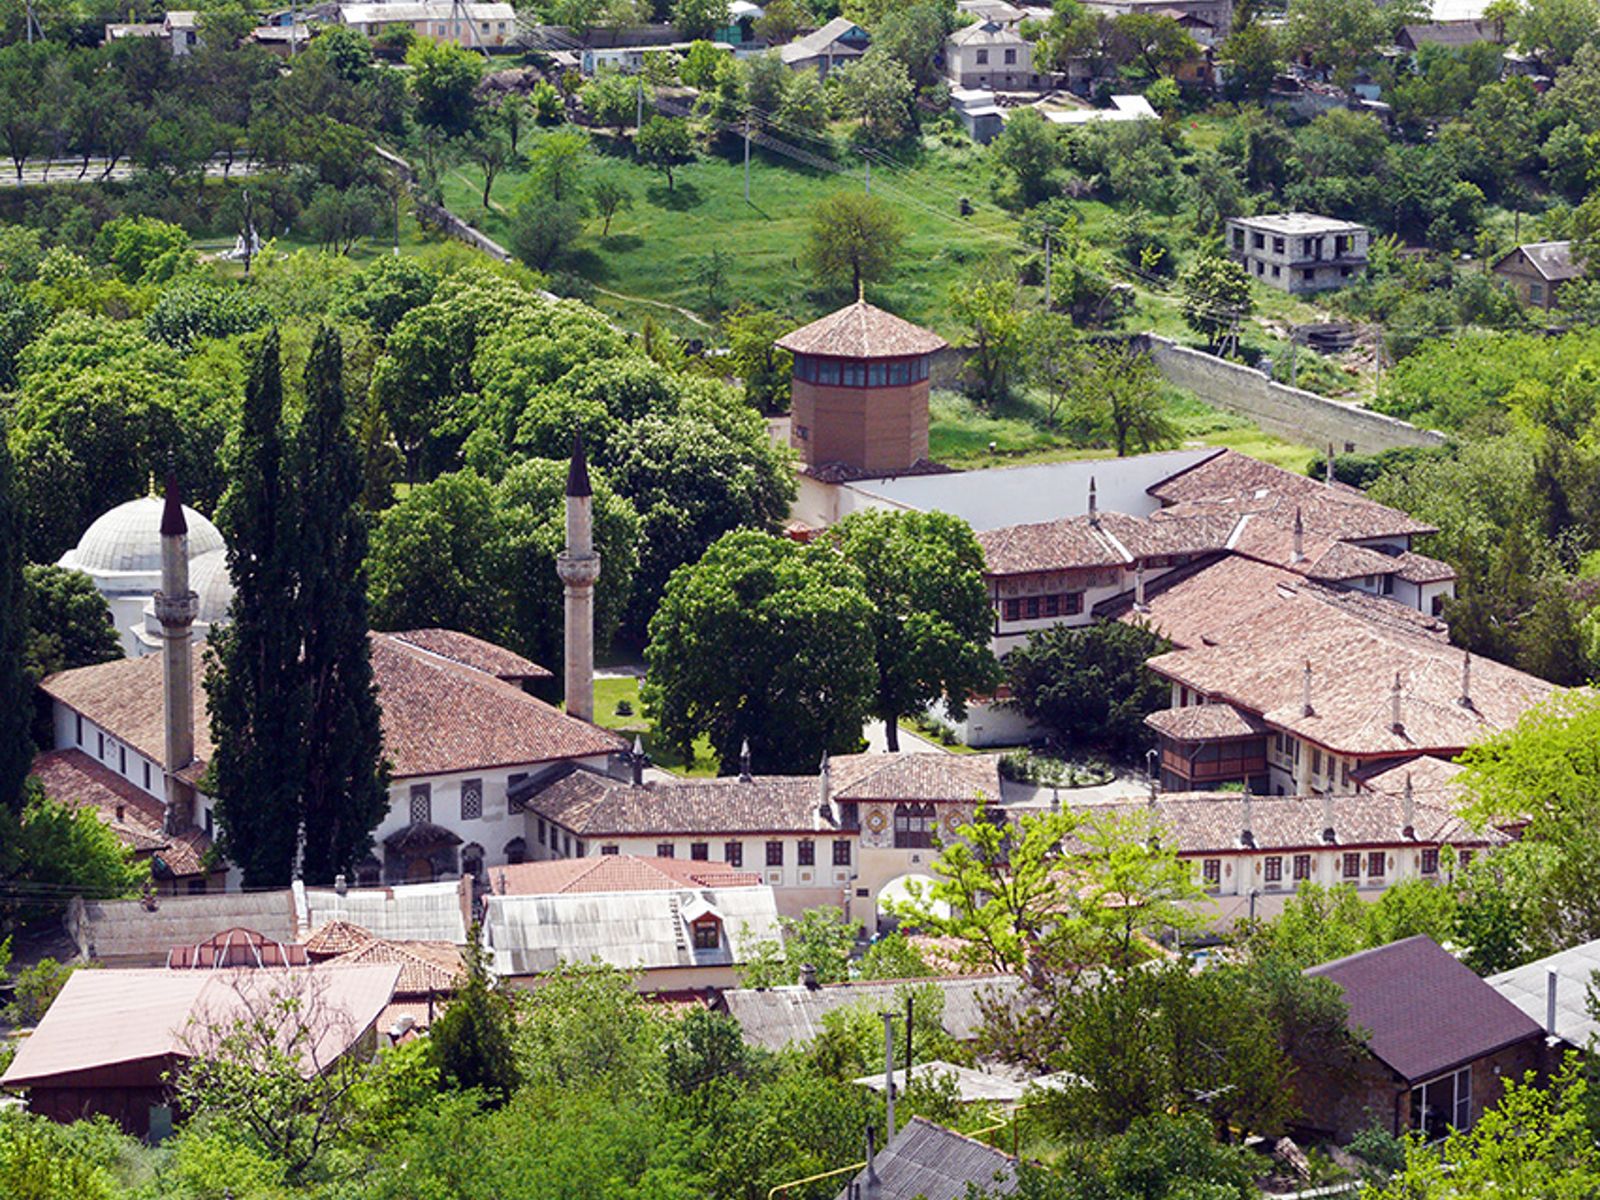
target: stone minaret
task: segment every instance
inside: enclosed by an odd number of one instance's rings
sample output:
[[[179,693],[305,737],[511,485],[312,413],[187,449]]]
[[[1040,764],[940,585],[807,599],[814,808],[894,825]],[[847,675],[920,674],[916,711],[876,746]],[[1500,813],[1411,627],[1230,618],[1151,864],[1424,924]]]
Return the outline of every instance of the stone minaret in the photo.
[[[581,435],[575,436],[566,489],[566,549],[558,555],[557,570],[565,591],[564,689],[567,713],[584,720],[593,720],[594,606],[594,586],[600,574],[600,559],[593,549],[592,524],[592,493]]]
[[[187,527],[175,479],[168,477],[160,531],[162,547],[162,581],[153,601],[164,639],[163,658],[163,690],[165,723],[166,821],[169,832],[183,829],[194,822],[194,795],[193,788],[176,775],[194,762],[192,626],[198,610],[198,596],[190,589]]]

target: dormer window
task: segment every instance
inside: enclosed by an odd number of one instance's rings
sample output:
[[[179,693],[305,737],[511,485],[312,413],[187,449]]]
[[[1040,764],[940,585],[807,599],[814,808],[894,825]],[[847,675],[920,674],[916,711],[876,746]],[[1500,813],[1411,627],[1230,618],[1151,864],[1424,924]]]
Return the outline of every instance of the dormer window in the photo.
[[[695,922],[692,926],[693,947],[697,950],[715,950],[721,948],[721,922],[714,917],[708,916]]]

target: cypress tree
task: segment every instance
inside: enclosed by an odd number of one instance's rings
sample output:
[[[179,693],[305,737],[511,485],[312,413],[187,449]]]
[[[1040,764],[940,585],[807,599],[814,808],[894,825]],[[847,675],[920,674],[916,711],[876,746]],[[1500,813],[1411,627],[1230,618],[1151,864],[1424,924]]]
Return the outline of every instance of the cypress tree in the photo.
[[[18,813],[24,804],[24,790],[34,751],[30,728],[32,711],[31,688],[25,665],[28,624],[23,567],[24,528],[19,495],[16,488],[13,462],[3,426],[0,422],[0,809]]]
[[[278,333],[268,332],[248,376],[233,478],[217,514],[228,545],[228,564],[235,589],[230,626],[212,633],[205,683],[214,741],[209,791],[217,797],[221,850],[242,871],[246,887],[284,886],[292,876],[300,825],[307,695],[300,666],[293,549],[298,521],[293,496],[287,485],[281,429],[283,401]]]
[[[364,488],[361,457],[351,430],[342,378],[342,344],[334,330],[323,326],[313,344],[305,376],[306,410],[296,447],[297,482],[301,499],[296,543],[301,567],[297,617],[304,643],[302,667],[309,690],[303,811],[305,826],[303,873],[307,882],[328,883],[337,872],[349,873],[372,844],[372,832],[387,811],[388,801],[380,715],[368,637],[366,560],[367,529],[360,503]]]

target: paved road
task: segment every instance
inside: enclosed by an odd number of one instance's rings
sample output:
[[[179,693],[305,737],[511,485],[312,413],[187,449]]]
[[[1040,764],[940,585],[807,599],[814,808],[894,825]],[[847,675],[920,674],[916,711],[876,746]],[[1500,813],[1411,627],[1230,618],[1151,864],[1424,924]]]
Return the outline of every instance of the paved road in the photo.
[[[79,178],[83,160],[75,158],[49,161],[33,160],[24,165],[20,182],[14,165],[9,159],[0,159],[0,186],[9,187],[66,184],[97,184],[105,181],[105,159],[91,159],[88,170]],[[230,170],[222,159],[215,160],[206,167],[206,176],[214,178],[246,176],[256,172],[241,156],[236,158]],[[123,159],[110,171],[110,181],[126,181],[134,173],[135,165]]]

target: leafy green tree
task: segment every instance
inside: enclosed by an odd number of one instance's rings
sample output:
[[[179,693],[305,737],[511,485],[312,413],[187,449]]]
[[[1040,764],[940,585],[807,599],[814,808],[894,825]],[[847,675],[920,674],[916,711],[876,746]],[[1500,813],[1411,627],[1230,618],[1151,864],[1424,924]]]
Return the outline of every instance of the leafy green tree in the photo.
[[[624,186],[612,180],[603,179],[596,182],[590,190],[590,197],[596,212],[603,218],[602,237],[608,237],[610,225],[617,213],[632,208],[632,193]]]
[[[1220,345],[1229,338],[1237,339],[1240,324],[1252,313],[1254,305],[1248,277],[1240,264],[1219,255],[1196,258],[1180,276],[1180,286],[1183,297],[1183,315],[1185,323],[1197,333],[1207,337],[1213,347]]]
[[[693,42],[684,56],[679,68],[679,75],[685,85],[698,89],[705,89],[715,81],[718,67],[724,56],[711,41],[700,39]]]
[[[543,976],[539,987],[520,995],[514,1037],[518,1065],[526,1086],[546,1093],[590,1091],[614,1104],[622,1097],[636,1096],[659,1085],[661,1044],[668,1031],[659,1008],[638,993],[629,974],[601,963],[579,964],[563,963]]]
[[[150,878],[148,863],[138,861],[91,808],[72,809],[47,797],[34,779],[25,783],[20,811],[0,808],[0,929],[7,931],[24,927],[46,928],[58,922],[70,898],[113,899],[131,896]]]
[[[1045,198],[1051,191],[1050,176],[1060,163],[1060,146],[1055,128],[1037,109],[1019,109],[989,146],[988,155],[998,169],[1008,173],[1014,181],[1022,207],[1028,207]]]
[[[584,176],[592,165],[594,155],[588,136],[576,130],[561,130],[545,136],[528,156],[528,176],[523,195],[544,197],[584,208],[587,195]]]
[[[537,271],[548,271],[567,254],[580,235],[584,210],[579,202],[560,200],[548,195],[529,192],[512,209],[509,238],[510,248],[524,264]]]
[[[403,256],[382,256],[339,285],[335,311],[338,315],[354,317],[363,321],[382,337],[387,337],[407,313],[430,302],[440,281],[439,273],[415,258]]]
[[[183,281],[164,289],[145,320],[146,333],[153,340],[184,350],[190,349],[198,339],[230,337],[257,329],[267,322],[268,314],[263,304],[247,290],[207,283]]]
[[[885,722],[889,751],[898,751],[898,720],[942,699],[956,720],[965,715],[967,697],[988,692],[999,682],[1000,670],[988,646],[994,616],[983,580],[983,553],[969,527],[961,519],[937,512],[920,513],[873,510],[852,514],[829,531],[829,538],[844,559],[860,571],[873,606],[872,628],[876,650],[877,680],[874,715]]]
[[[1175,443],[1177,431],[1167,417],[1160,376],[1149,356],[1122,346],[1108,345],[1095,348],[1086,355],[1077,388],[1076,416],[1114,447],[1119,457],[1127,455],[1132,448],[1142,453]]]
[[[281,433],[283,401],[278,333],[268,332],[251,365],[233,468],[233,481],[217,515],[228,542],[228,567],[235,591],[230,624],[212,633],[205,681],[214,747],[206,790],[216,798],[220,851],[242,871],[245,887],[284,886],[291,876],[300,821],[300,790],[305,777],[306,687],[300,668],[293,543],[298,534],[290,467]]]
[[[617,73],[601,71],[585,83],[578,94],[579,103],[597,124],[612,127],[620,139],[625,128],[635,120],[638,103],[639,84],[630,77]]]
[[[1280,67],[1282,56],[1276,31],[1262,22],[1253,22],[1241,29],[1237,29],[1222,43],[1222,52],[1232,64],[1226,87],[1231,98],[1259,101],[1264,100]]]
[[[118,217],[106,223],[95,236],[94,249],[96,259],[107,263],[123,281],[131,284],[167,282],[190,268],[196,260],[188,234],[179,226],[151,217]]]
[[[1359,0],[1294,0],[1290,5],[1284,47],[1310,52],[1313,64],[1331,69],[1335,82],[1343,86],[1350,82],[1358,68],[1373,56],[1378,45],[1385,37],[1384,18],[1380,10]]]
[[[1199,46],[1173,18],[1151,13],[1134,12],[1112,18],[1107,46],[1114,62],[1142,73],[1148,80],[1170,75],[1184,62],[1199,53]]]
[[[372,833],[388,810],[388,779],[376,686],[371,665],[365,561],[368,545],[366,518],[360,508],[363,480],[343,387],[344,360],[341,339],[324,325],[312,345],[305,377],[306,405],[294,452],[297,504],[293,544],[299,558],[295,620],[302,644],[300,668],[307,686],[307,749],[301,795],[304,829],[302,872],[308,882],[330,884],[337,874],[354,875],[355,862],[371,849]]]
[[[794,773],[812,768],[822,753],[854,751],[872,703],[875,677],[870,605],[858,571],[822,552],[752,530],[723,535],[696,564],[675,571],[651,622],[643,702],[661,739],[690,758],[693,740],[704,732],[722,763],[734,763],[746,738],[763,772]]]
[[[964,365],[975,394],[987,404],[999,404],[1009,397],[1011,376],[1021,358],[1024,315],[1020,305],[1020,286],[1004,264],[987,268],[975,279],[951,285],[948,296],[951,316],[966,326],[973,352]]]
[[[1600,6],[1592,0],[1523,0],[1519,11],[1510,26],[1520,49],[1528,53],[1537,53],[1543,61],[1558,68],[1572,61],[1583,46],[1591,43],[1600,31]]]
[[[483,74],[483,60],[469,50],[448,42],[437,42],[422,38],[414,42],[406,54],[409,87],[416,100],[416,117],[422,124],[433,127],[451,136],[463,135],[471,126],[474,116],[473,93]]]
[[[869,980],[898,980],[933,976],[937,973],[905,935],[897,931],[880,937],[871,942],[862,956],[856,972],[858,978]]]
[[[907,136],[914,127],[915,85],[905,65],[875,46],[854,63],[838,69],[840,103],[845,114],[859,120],[859,133],[868,143],[882,145],[895,142]]]
[[[782,314],[741,305],[723,318],[723,328],[728,344],[729,365],[743,384],[746,398],[762,412],[785,412],[789,406],[792,371],[792,354],[776,346],[777,339],[792,328],[792,322]]]
[[[668,1086],[679,1095],[691,1095],[702,1087],[745,1078],[751,1073],[751,1055],[745,1046],[741,1026],[731,1015],[696,1006],[682,1020],[675,1022],[663,1045],[665,1076]]]
[[[484,177],[484,185],[481,199],[485,210],[490,207],[493,182],[498,175],[516,162],[516,154],[512,147],[509,136],[498,128],[491,128],[480,133],[469,141],[467,152],[469,158],[478,166]]]
[[[1152,740],[1143,718],[1167,703],[1167,686],[1145,667],[1145,661],[1169,648],[1164,638],[1145,625],[1120,622],[1104,622],[1082,627],[1057,626],[1035,633],[1027,644],[1009,651],[1003,663],[1015,706],[1023,714],[1048,728],[1067,745],[1103,745],[1125,755],[1139,751]]]
[[[442,1084],[459,1089],[480,1088],[492,1103],[503,1104],[510,1100],[521,1078],[512,1049],[514,1013],[507,997],[493,985],[481,939],[481,927],[475,922],[470,930],[465,952],[466,976],[442,1014],[429,1030],[428,1047]]]
[[[635,149],[640,161],[665,173],[670,190],[674,188],[674,169],[696,160],[693,142],[687,121],[683,117],[649,116],[635,138]]]
[[[851,291],[860,294],[864,284],[889,278],[896,266],[905,232],[898,215],[881,199],[853,191],[841,191],[816,205],[812,211],[804,257],[806,268],[825,285],[840,289],[847,280]]]
[[[671,10],[672,25],[682,37],[693,40],[709,38],[717,29],[729,23],[727,0],[674,0]]]
[[[835,906],[821,906],[804,911],[799,917],[779,916],[782,942],[758,942],[740,973],[740,985],[744,987],[767,987],[793,985],[801,979],[802,967],[810,967],[821,984],[844,982],[850,977],[850,959],[861,931],[860,921],[846,921],[843,912]]]
[[[29,597],[24,572],[24,535],[23,516],[17,495],[11,452],[0,444],[0,813],[20,814],[24,803],[24,784],[30,768],[34,749],[30,731],[31,681],[28,672]]]
[[[560,91],[550,82],[541,80],[534,85],[529,97],[536,122],[542,126],[554,125],[562,121],[565,111],[565,107]]]
[[[1045,426],[1054,431],[1063,406],[1076,389],[1085,352],[1071,315],[1046,309],[1029,315],[1024,320],[1020,335],[1022,365],[1028,382],[1045,395]]]
[[[89,576],[82,572],[53,565],[24,565],[27,620],[26,667],[30,679],[35,681],[58,671],[112,661],[123,656],[109,607]]]

